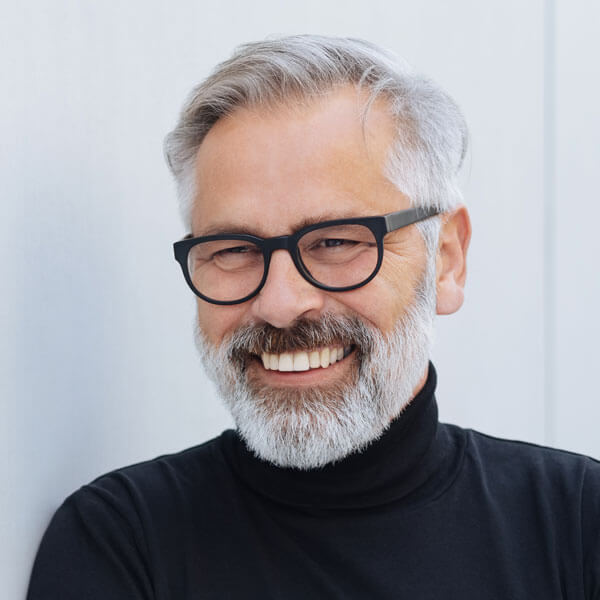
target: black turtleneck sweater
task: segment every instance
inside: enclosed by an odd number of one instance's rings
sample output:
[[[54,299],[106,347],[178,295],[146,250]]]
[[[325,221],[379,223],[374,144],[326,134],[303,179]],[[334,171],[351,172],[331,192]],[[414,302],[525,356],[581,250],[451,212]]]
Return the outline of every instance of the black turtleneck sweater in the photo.
[[[280,469],[255,458],[233,430],[195,448],[109,473],[77,491],[57,511],[41,543],[30,583],[29,600],[337,599],[484,600],[600,599],[600,464],[586,457],[518,442],[495,439],[476,432],[438,423],[435,397],[435,372],[432,366],[424,388],[383,436],[363,452],[316,471]]]

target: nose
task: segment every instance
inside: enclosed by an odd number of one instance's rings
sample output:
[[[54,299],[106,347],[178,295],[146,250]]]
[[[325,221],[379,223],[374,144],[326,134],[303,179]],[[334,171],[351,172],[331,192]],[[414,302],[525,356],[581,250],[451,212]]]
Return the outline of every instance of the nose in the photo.
[[[252,301],[252,313],[254,317],[277,328],[288,328],[300,317],[315,317],[321,314],[325,300],[325,292],[317,288],[304,279],[296,268],[290,255],[287,250],[277,250],[272,253],[267,280],[259,293]]]

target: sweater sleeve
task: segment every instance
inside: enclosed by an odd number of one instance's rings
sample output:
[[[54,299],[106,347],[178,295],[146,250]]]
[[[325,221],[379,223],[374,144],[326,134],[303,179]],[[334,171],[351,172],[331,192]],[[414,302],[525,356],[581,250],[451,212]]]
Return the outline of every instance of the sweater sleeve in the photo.
[[[101,600],[149,600],[155,598],[145,553],[145,540],[132,503],[112,490],[92,485],[83,488],[68,498],[55,514],[42,539],[33,568],[26,600]]]
[[[589,459],[590,464],[585,476],[582,500],[582,527],[584,543],[584,576],[586,595],[587,600],[600,600],[600,463]]]

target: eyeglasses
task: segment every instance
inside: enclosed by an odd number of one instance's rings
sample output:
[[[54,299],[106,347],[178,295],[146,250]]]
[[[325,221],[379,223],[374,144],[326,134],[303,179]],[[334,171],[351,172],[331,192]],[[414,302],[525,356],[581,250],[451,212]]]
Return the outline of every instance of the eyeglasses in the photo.
[[[382,216],[342,219],[318,223],[301,229],[291,235],[265,238],[242,234],[230,234],[195,237],[188,236],[174,244],[175,259],[179,262],[186,281],[194,293],[207,302],[220,305],[229,305],[242,303],[257,295],[266,282],[271,256],[274,251],[283,249],[288,251],[297,269],[304,279],[320,289],[338,292],[353,290],[365,285],[375,277],[381,266],[383,258],[383,239],[386,234],[439,214],[440,210],[433,208],[411,208]]]

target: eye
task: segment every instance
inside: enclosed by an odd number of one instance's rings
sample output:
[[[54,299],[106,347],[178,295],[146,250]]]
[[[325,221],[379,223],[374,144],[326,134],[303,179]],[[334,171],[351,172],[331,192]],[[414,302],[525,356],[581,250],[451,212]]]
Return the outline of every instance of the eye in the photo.
[[[220,250],[215,252],[212,256],[225,256],[229,254],[240,254],[252,252],[258,250],[253,246],[234,246],[236,247],[231,247]]]
[[[307,250],[311,251],[329,249],[347,249],[354,246],[361,242],[355,240],[342,238],[321,238],[313,242]]]
[[[354,240],[334,238],[326,238],[328,239],[323,239],[318,242],[317,247],[321,247],[328,248],[344,246],[353,245],[360,242]]]
[[[262,266],[263,262],[261,249],[251,243],[247,244],[236,241],[228,245],[220,247],[214,249],[209,258],[209,264],[219,268],[227,270],[256,269]]]

